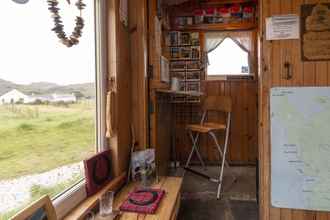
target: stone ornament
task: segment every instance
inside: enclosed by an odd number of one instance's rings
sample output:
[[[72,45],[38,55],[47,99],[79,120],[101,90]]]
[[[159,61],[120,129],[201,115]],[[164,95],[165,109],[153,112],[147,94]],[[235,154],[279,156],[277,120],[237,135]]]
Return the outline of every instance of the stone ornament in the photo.
[[[58,0],[47,0],[48,5],[48,9],[50,10],[55,25],[52,31],[54,31],[59,39],[61,43],[70,48],[71,47],[78,44],[79,43],[79,39],[82,35],[82,31],[84,27],[84,21],[82,17],[82,11],[86,6],[83,2],[82,0],[76,0],[78,1],[74,4],[78,9],[80,11],[80,15],[76,17],[75,27],[74,30],[70,36],[67,36],[65,32],[64,31],[64,25],[59,12],[60,12],[60,8],[58,6]],[[71,4],[70,0],[67,0],[68,4]]]

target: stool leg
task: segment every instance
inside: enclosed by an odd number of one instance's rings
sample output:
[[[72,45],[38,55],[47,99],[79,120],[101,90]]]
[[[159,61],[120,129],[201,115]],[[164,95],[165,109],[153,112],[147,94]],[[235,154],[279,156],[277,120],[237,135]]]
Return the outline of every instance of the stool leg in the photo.
[[[230,127],[231,115],[229,112],[228,116],[227,121],[226,133],[224,149],[222,160],[221,169],[220,173],[218,189],[217,194],[217,199],[220,199],[221,190],[222,186],[223,175],[224,167],[226,159],[225,160],[227,151],[229,135]]]
[[[191,133],[191,131],[189,131],[190,136],[192,140],[193,145],[192,148],[192,149],[188,157],[187,161],[185,165],[185,168],[188,168],[192,157],[195,150],[196,139],[197,141],[199,137],[199,135],[198,133],[194,139]]]
[[[220,144],[219,144],[215,134],[212,132],[212,131],[208,133],[213,139],[220,154],[221,158],[225,157],[224,156],[224,154],[220,146]],[[225,164],[228,168],[229,166],[229,165],[227,161],[228,160],[225,160]]]
[[[212,132],[207,133],[211,136],[215,143],[220,155],[221,161],[222,161],[220,167],[220,174],[218,182],[217,197],[218,200],[220,197],[221,190],[222,186],[223,177],[224,167],[225,165],[229,167],[229,165],[226,160],[225,155],[226,157],[226,145],[224,148],[224,152],[222,152],[222,150],[217,140],[216,135]]]
[[[191,129],[189,133],[193,144],[193,148],[194,147],[199,160],[200,160],[202,167],[203,165],[204,170],[206,170],[206,166],[199,151],[198,146],[199,137],[200,133],[198,133],[196,134],[196,138],[194,138]]]

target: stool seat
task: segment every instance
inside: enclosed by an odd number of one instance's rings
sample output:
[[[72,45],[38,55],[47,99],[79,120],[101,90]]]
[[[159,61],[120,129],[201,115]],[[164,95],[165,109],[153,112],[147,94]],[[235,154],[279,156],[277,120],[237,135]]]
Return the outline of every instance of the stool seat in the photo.
[[[226,125],[225,124],[213,123],[205,123],[201,124],[192,124],[187,126],[187,129],[191,130],[191,131],[203,133],[207,133],[211,131],[224,130],[226,129]]]

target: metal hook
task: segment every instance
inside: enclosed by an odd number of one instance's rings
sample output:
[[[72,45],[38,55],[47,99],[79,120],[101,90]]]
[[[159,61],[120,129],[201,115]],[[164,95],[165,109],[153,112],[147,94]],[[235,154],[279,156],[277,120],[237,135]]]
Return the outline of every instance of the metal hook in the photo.
[[[285,62],[284,65],[285,70],[286,68],[286,72],[285,79],[287,80],[291,80],[293,77],[292,70],[292,66],[289,62]]]
[[[287,80],[291,80],[293,77],[292,69],[292,65],[289,60],[291,60],[291,55],[290,50],[289,52],[286,48],[284,51],[284,62],[285,74],[284,78]]]

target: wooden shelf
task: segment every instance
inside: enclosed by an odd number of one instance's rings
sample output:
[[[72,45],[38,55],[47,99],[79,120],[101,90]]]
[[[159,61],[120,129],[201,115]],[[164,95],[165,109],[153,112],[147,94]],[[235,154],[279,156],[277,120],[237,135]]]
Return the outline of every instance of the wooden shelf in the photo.
[[[173,95],[178,95],[190,97],[200,97],[204,95],[204,93],[195,91],[176,91],[164,89],[156,89],[156,92],[161,93],[163,93]]]
[[[200,61],[200,58],[171,58],[170,61]]]
[[[168,47],[172,48],[175,47],[180,47],[178,48],[183,47],[200,47],[200,45],[169,45]]]
[[[187,72],[193,72],[202,71],[202,69],[186,69]]]
[[[184,2],[180,4],[174,5],[170,7],[172,11],[171,12],[177,13],[177,11],[183,11],[188,13],[192,8],[201,7],[215,6],[219,6],[229,4],[250,4],[254,3],[255,5],[259,4],[257,0],[210,0],[206,2],[202,2],[199,4],[194,2],[188,1],[190,2]]]
[[[234,4],[251,3],[257,3],[257,0],[221,0],[223,1],[215,0],[209,0],[209,2],[205,2],[201,3],[201,5],[206,6],[220,5],[229,4]]]
[[[246,30],[255,29],[257,26],[257,24],[253,22],[240,22],[242,23],[238,23],[220,24],[207,24],[195,25],[191,25],[183,27],[174,27],[173,30],[180,31],[219,31],[242,30]]]

